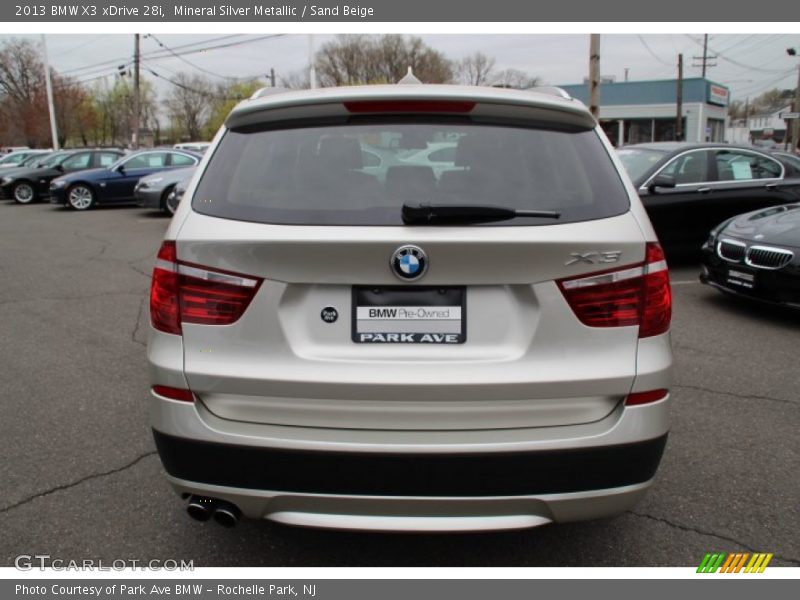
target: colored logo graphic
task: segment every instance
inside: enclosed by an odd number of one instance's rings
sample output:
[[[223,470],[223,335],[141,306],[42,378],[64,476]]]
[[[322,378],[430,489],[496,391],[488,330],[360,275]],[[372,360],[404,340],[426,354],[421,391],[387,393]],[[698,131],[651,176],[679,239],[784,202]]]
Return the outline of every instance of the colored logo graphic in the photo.
[[[707,553],[697,569],[696,573],[763,573],[773,556],[773,553],[733,553],[729,554],[723,553]]]
[[[404,280],[412,280],[421,277],[427,269],[428,263],[427,256],[423,250],[417,246],[409,245],[398,248],[393,254],[391,260],[392,271],[400,278]]]

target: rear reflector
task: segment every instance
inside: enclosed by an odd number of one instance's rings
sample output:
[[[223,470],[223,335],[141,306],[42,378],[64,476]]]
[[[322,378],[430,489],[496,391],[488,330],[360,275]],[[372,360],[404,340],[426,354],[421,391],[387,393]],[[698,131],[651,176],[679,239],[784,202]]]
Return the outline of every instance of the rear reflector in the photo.
[[[372,101],[353,101],[344,103],[345,108],[352,113],[469,113],[475,106],[475,102],[457,101],[406,100],[376,100]]]
[[[655,402],[666,398],[668,394],[668,390],[664,389],[658,389],[649,391],[632,393],[626,397],[625,404],[629,406],[645,404]]]
[[[190,390],[186,389],[170,387],[169,386],[155,385],[152,389],[155,394],[168,398],[181,401],[192,402],[195,400],[194,395]]]
[[[639,338],[654,336],[668,331],[671,318],[671,295],[668,270],[663,251],[658,243],[648,243],[646,247],[646,258],[644,263],[612,271],[605,271],[592,275],[556,281],[573,311],[582,323],[591,327],[617,327],[639,325]]]
[[[258,290],[263,279],[178,261],[175,241],[164,241],[158,255],[152,278],[150,303],[152,324],[157,330],[180,335],[182,331],[182,323],[189,323],[209,325],[228,325],[237,321],[247,308]]]

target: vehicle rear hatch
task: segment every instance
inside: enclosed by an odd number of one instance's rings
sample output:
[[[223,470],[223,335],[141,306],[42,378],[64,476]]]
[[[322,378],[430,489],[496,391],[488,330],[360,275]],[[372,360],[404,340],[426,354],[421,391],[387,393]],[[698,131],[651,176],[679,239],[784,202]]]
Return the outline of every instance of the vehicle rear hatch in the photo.
[[[177,260],[216,272],[240,274],[255,281],[253,299],[236,321],[224,326],[183,322],[186,378],[198,398],[215,416],[238,421],[310,427],[391,430],[465,430],[556,426],[592,422],[606,417],[630,390],[636,372],[637,326],[591,327],[580,322],[556,281],[643,262],[645,255],[644,237],[629,210],[629,199],[603,143],[582,111],[547,99],[524,106],[482,102],[438,105],[423,105],[341,105],[302,107],[304,117],[287,123],[272,113],[302,110],[285,102],[275,109],[251,110],[232,120],[192,196],[192,208],[177,238]],[[403,222],[403,206],[487,206],[539,211],[545,216],[521,216],[496,221],[479,217],[458,221]],[[438,151],[420,160],[420,150],[434,144]]]

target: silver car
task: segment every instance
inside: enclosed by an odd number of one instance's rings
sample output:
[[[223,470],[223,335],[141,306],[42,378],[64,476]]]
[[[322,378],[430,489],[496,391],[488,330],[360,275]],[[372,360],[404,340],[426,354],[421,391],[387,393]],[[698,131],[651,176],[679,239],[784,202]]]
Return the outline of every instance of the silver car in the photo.
[[[451,86],[395,85],[257,94],[233,109],[191,181],[166,234],[153,271],[149,347],[153,433],[168,480],[184,498],[190,516],[231,526],[242,516],[295,525],[345,529],[438,531],[511,529],[610,516],[631,508],[652,484],[667,439],[671,356],[669,336],[671,297],[666,261],[646,214],[610,143],[584,105],[562,93]],[[454,169],[436,171],[434,165],[388,160],[382,177],[364,163],[364,147],[404,156],[445,141],[455,144]]]

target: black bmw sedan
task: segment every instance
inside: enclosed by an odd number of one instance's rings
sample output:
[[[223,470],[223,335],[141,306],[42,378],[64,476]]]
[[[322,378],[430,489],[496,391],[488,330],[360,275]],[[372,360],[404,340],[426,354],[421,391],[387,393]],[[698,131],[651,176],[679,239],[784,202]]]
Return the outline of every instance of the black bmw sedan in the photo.
[[[720,144],[693,144],[677,142],[662,142],[627,146],[617,151],[640,196],[662,244],[672,251],[696,250],[703,242],[712,228],[728,218],[746,212],[800,200],[800,170],[780,157],[749,147]]]
[[[800,310],[800,203],[768,208],[738,216],[723,223],[712,231],[702,248],[703,270],[701,276],[701,281],[724,292],[781,305]]]
[[[81,149],[55,152],[47,156],[42,160],[29,167],[22,167],[11,169],[7,172],[0,173],[0,189],[3,198],[12,199],[19,204],[28,204],[49,195],[50,182],[57,177],[95,167],[110,165],[124,155],[121,151],[110,149]]]

